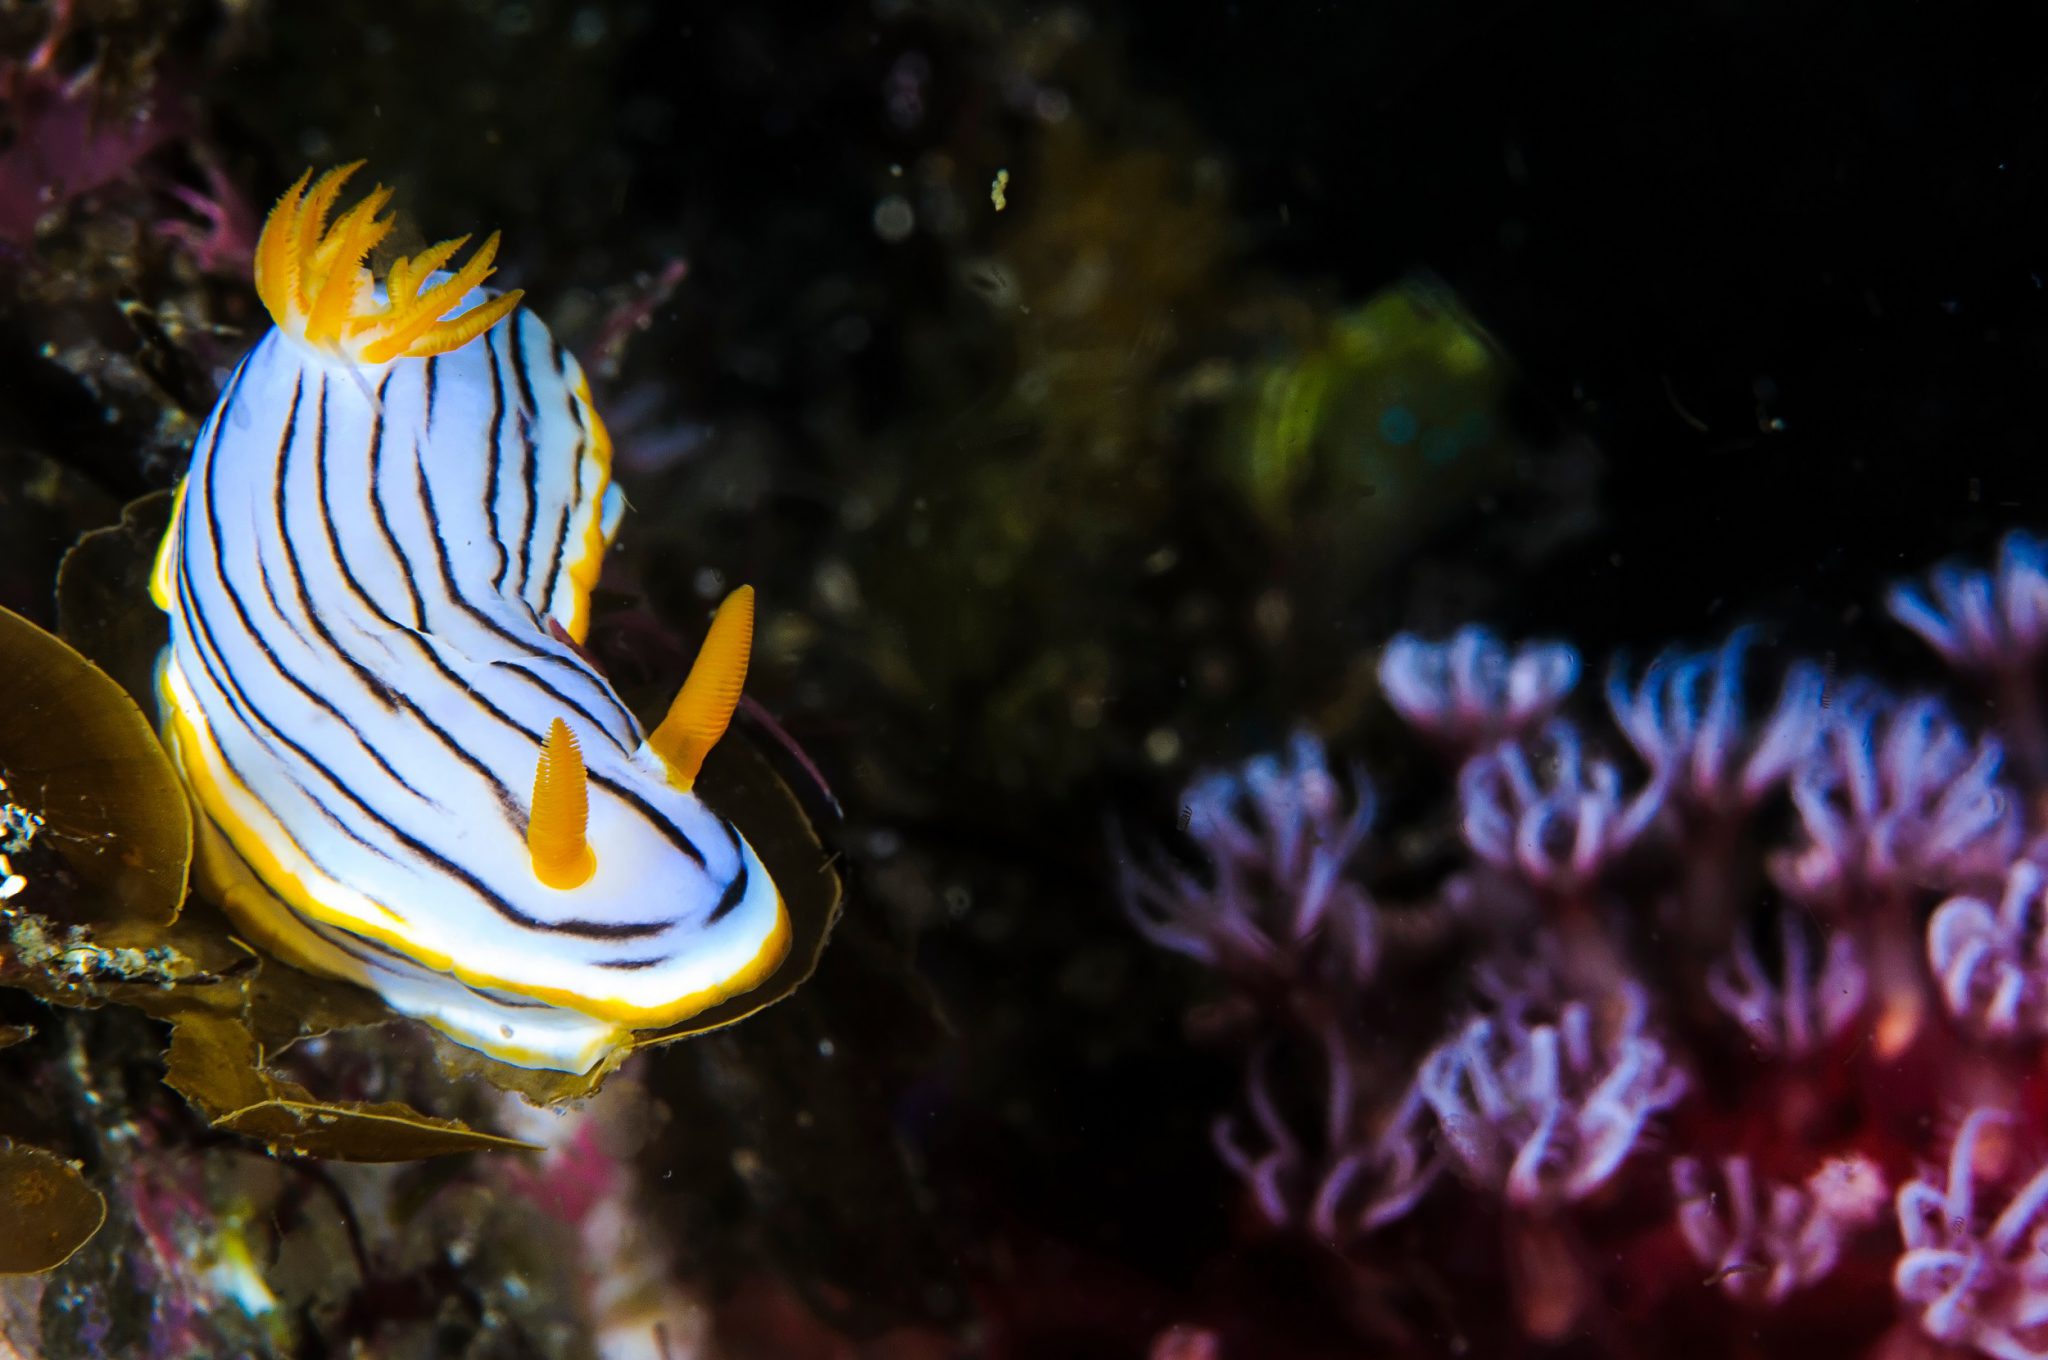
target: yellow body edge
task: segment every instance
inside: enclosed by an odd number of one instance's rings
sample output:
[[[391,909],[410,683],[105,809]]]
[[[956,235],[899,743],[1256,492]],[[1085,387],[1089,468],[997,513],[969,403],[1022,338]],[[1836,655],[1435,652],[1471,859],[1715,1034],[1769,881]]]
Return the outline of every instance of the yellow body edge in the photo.
[[[284,928],[275,922],[283,916],[282,906],[187,789],[195,814],[194,871],[202,891],[222,906],[246,940],[262,952],[315,975],[336,977],[375,993],[375,984],[366,977],[353,976],[342,966],[329,964],[302,946],[306,939],[325,944],[296,923]],[[457,1043],[514,1066],[559,1070],[559,1054],[506,1042],[499,1036],[479,1027],[458,1031],[432,1015],[416,1017]],[[632,1029],[615,1025],[576,1056],[585,1071],[631,1040]]]
[[[149,593],[156,606],[167,614],[172,611],[175,592],[172,587],[173,559],[176,553],[189,482],[188,478],[181,478],[174,492],[171,512],[164,535],[153,560],[149,581]]]
[[[613,450],[609,432],[596,409],[587,377],[580,375],[573,393],[588,418],[592,453],[601,473],[582,531],[582,546],[564,567],[571,586],[570,617],[564,625],[565,631],[579,645],[585,642],[590,621],[589,597],[601,574],[602,561],[612,542],[603,530],[604,500],[612,485]]]
[[[752,960],[725,979],[656,1008],[638,1007],[621,1000],[513,982],[458,965],[452,957],[425,951],[406,935],[325,904],[308,884],[325,879],[278,824],[273,823],[269,837],[236,814],[219,788],[233,776],[215,772],[215,765],[226,771],[208,731],[185,714],[160,678],[159,699],[165,714],[164,739],[200,808],[270,894],[289,907],[324,924],[379,940],[430,971],[445,973],[470,986],[512,992],[631,1029],[653,1029],[676,1023],[766,982],[787,955],[793,937],[787,909],[776,889],[776,922]],[[252,934],[275,933],[260,920],[249,928]],[[242,925],[238,901],[222,903]],[[284,861],[287,852],[303,866],[296,869]],[[243,795],[261,807],[261,801],[243,789]]]

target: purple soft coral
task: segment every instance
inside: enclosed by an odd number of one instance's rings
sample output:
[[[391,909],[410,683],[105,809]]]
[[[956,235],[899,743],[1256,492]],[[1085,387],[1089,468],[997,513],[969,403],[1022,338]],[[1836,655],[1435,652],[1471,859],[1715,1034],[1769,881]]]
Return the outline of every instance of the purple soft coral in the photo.
[[[1626,667],[1618,663],[1610,671],[1606,695],[1617,724],[1676,805],[1713,815],[1730,816],[1753,806],[1784,780],[1810,747],[1823,711],[1825,675],[1810,663],[1796,663],[1786,673],[1775,709],[1751,734],[1742,699],[1742,656],[1753,635],[1738,629],[1719,650],[1709,653],[1666,652],[1650,664],[1636,688],[1629,687]]]
[[[1997,567],[1992,573],[1947,563],[1930,573],[1928,588],[1913,582],[1895,584],[1886,595],[1887,608],[1899,622],[1916,633],[1958,671],[1979,681],[1997,700],[2001,720],[2026,771],[2037,784],[2048,780],[2048,722],[2044,722],[2039,676],[2040,663],[2048,649],[2048,541],[2015,530],[2002,540]]]
[[[1816,975],[1806,930],[1794,912],[1780,916],[1780,977],[1771,979],[1747,936],[1739,936],[1729,955],[1709,968],[1705,985],[1714,1002],[1741,1026],[1757,1049],[1776,1058],[1804,1059],[1842,1035],[1863,1009],[1869,981],[1853,940],[1843,932],[1828,932],[1819,971]]]
[[[1758,674],[1756,635],[1741,629],[1715,650],[1663,653],[1645,669],[1608,671],[1607,706],[1641,763],[1614,760],[1613,734],[1558,715],[1578,660],[1562,645],[1517,652],[1480,629],[1437,645],[1401,638],[1381,658],[1387,697],[1432,745],[1464,755],[1451,814],[1465,843],[1462,863],[1445,852],[1440,814],[1413,836],[1393,836],[1378,905],[1362,913],[1384,955],[1376,978],[1327,966],[1288,971],[1236,1011],[1257,1023],[1246,1111],[1217,1126],[1217,1145],[1269,1221],[1331,1241],[1363,1280],[1402,1279],[1408,1230],[1373,1232],[1410,1209],[1441,1167],[1461,1181],[1413,1231],[1428,1236],[1458,1213],[1500,1220],[1499,1327],[1535,1344],[1612,1334],[1615,1355],[1650,1351],[1697,1318],[1702,1284],[1725,1304],[1794,1305],[1767,1329],[1725,1312],[1693,1349],[1791,1353],[1825,1309],[1826,1350],[1897,1360],[1934,1352],[2048,1360],[2048,1171],[2022,1159],[2042,1121],[2034,1050],[1985,1040],[2048,1040],[2048,801],[2030,801],[2011,772],[2018,708],[2004,695],[1988,734],[1950,703],[1794,662],[1778,677]],[[1345,812],[1247,770],[1191,790],[1186,824],[1216,868],[1160,875],[1132,895],[1152,938],[1223,964],[1239,992],[1258,963],[1323,950],[1332,917],[1325,890],[1270,892],[1307,858],[1268,808],[1313,805],[1336,828]],[[2016,535],[1995,581],[1944,571],[1927,592],[1895,591],[1892,608],[1966,671],[2007,678],[2048,668],[2048,546]],[[1768,1066],[1722,1052],[1692,1063],[1649,1026],[1639,965],[1675,994],[1690,1035],[1709,1000]],[[1956,1100],[2027,1111],[2010,1140],[1983,1109],[1967,1121],[1941,1174],[1886,1187]],[[1867,1269],[1892,1203],[1906,1241],[1892,1277]],[[1634,1188],[1668,1175],[1677,1216],[1652,1228]],[[1426,1003],[1451,992],[1474,995],[1475,1017],[1445,1026]],[[1679,1111],[1695,1072],[1706,1089],[1695,1111]],[[1473,1350],[1506,1354],[1515,1346],[1491,1334]],[[1329,872],[1366,901],[1344,860]],[[1271,767],[1327,774],[1297,755]],[[1666,1119],[1678,1154],[1659,1155]],[[1320,832],[1348,858],[1356,842]]]
[[[1465,763],[1459,782],[1462,827],[1467,843],[1480,860],[1551,892],[1569,893],[1593,881],[1631,845],[1662,808],[1658,790],[1653,786],[1625,798],[1619,771],[1610,761],[1585,758],[1577,728],[1561,719],[1546,726],[1541,743],[1507,742]]]
[[[2001,1040],[2048,1034],[2048,898],[2043,898],[2048,876],[2039,864],[2022,859],[2011,866],[1999,905],[1968,895],[1947,900],[1930,919],[1927,938],[1928,960],[1952,1017],[1979,1033]]]
[[[1644,1034],[1644,998],[1632,983],[1609,998],[1601,1017],[1584,1001],[1565,1002],[1553,1023],[1534,1022],[1517,1011],[1475,1018],[1423,1060],[1417,1089],[1434,1112],[1456,1166],[1469,1181],[1495,1189],[1517,1208],[1547,1210],[1582,1198],[1604,1185],[1636,1146],[1649,1119],[1675,1104],[1686,1090],[1686,1076],[1670,1064],[1661,1044]]]
[[[185,112],[157,95],[128,108],[110,107],[98,82],[103,70],[97,62],[69,75],[59,69],[58,58],[73,33],[74,5],[65,3],[50,7],[46,36],[23,62],[0,61],[0,84],[7,96],[0,104],[0,244],[26,246],[34,242],[39,222],[53,210],[127,176],[157,148],[182,135],[189,120]]]
[[[1234,1120],[1218,1119],[1213,1132],[1219,1155],[1248,1186],[1263,1216],[1275,1226],[1305,1226],[1327,1241],[1342,1242],[1361,1236],[1405,1214],[1432,1184],[1441,1166],[1423,1145],[1421,1100],[1412,1090],[1394,1110],[1374,1122],[1354,1075],[1355,1062],[1338,1032],[1331,1028],[1322,1035],[1327,1086],[1323,1099],[1322,1155],[1312,1158],[1280,1113],[1269,1088],[1269,1056],[1263,1052],[1253,1057],[1247,1079],[1247,1102],[1265,1148],[1259,1152],[1246,1147]]]
[[[1577,651],[1568,645],[1554,642],[1526,643],[1512,649],[1484,627],[1466,626],[1446,642],[1432,643],[1404,632],[1386,644],[1378,673],[1387,700],[1409,724],[1462,755],[1531,729],[1550,717],[1575,685],[1581,668]]]
[[[1849,1237],[1881,1217],[1888,1192],[1880,1169],[1866,1158],[1852,1156],[1827,1161],[1800,1186],[1758,1179],[1748,1158],[1737,1156],[1721,1160],[1721,1189],[1717,1192],[1708,1165],[1694,1158],[1679,1158],[1672,1164],[1672,1182],[1678,1202],[1677,1225],[1690,1250],[1728,1296],[1748,1304],[1778,1304],[1794,1291],[1813,1285],[1833,1270]]]
[[[1949,562],[1930,573],[1931,591],[1917,583],[1897,583],[1886,594],[1886,607],[1899,622],[1916,633],[1960,671],[1989,674],[2034,664],[2048,647],[2048,542],[2015,530],[2002,541],[1996,572],[1974,570]]]
[[[2021,833],[2016,798],[1998,778],[2003,758],[2001,744],[1987,736],[1972,742],[1944,704],[1930,696],[1896,701],[1869,684],[1851,685],[1820,727],[1820,747],[1795,773],[1791,788],[1806,840],[1796,851],[1780,856],[1772,867],[1781,888],[1806,903],[1840,908],[1861,897],[1895,898],[1917,888],[1951,889],[1998,879],[2015,853]]]
[[[1970,1348],[1995,1360],[2048,1360],[2048,1219],[2048,1166],[2041,1169],[2008,1199],[2002,1211],[1987,1226],[1979,1216],[1976,1203],[1979,1145],[1987,1128],[2009,1118],[1999,1111],[1979,1108],[1966,1119],[1952,1146],[1945,1187],[1926,1177],[1904,1184],[1896,1199],[1899,1228],[1906,1248],[1894,1268],[1894,1289],[1902,1305],[1918,1310],[1919,1327],[1930,1337],[1947,1345]]]
[[[164,219],[155,227],[159,234],[178,243],[199,270],[213,274],[240,274],[250,266],[262,221],[254,206],[216,162],[209,158],[201,162],[207,185],[204,192],[182,184],[172,184],[168,191],[193,217]]]
[[[1372,906],[1361,887],[1342,873],[1363,843],[1374,813],[1369,783],[1354,771],[1350,797],[1331,773],[1320,741],[1302,732],[1291,740],[1286,761],[1261,755],[1237,770],[1204,773],[1184,793],[1185,829],[1209,864],[1206,880],[1159,857],[1149,873],[1126,866],[1123,899],[1133,923],[1149,940],[1241,978],[1294,979],[1313,963],[1327,958],[1349,977],[1362,981],[1371,971],[1375,945]]]

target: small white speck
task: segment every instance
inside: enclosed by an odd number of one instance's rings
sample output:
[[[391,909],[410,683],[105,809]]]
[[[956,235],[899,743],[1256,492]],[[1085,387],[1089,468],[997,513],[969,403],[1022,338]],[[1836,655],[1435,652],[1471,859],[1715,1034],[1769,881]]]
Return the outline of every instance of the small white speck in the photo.
[[[877,203],[873,212],[873,228],[881,239],[892,244],[901,242],[911,236],[916,224],[915,212],[907,197],[891,194]]]

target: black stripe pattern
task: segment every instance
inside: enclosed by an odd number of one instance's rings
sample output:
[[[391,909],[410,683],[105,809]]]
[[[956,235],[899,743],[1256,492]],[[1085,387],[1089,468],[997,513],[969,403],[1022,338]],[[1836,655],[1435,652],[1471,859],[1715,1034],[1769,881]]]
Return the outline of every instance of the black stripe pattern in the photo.
[[[481,337],[445,354],[357,370],[272,331],[235,371],[199,437],[160,584],[173,625],[161,681],[180,758],[202,803],[283,904],[262,929],[311,965],[376,986],[396,1008],[427,1018],[463,1042],[529,1065],[582,1068],[637,1024],[666,1023],[759,980],[787,934],[778,899],[745,840],[694,797],[673,789],[630,711],[552,626],[574,635],[620,507],[602,431],[577,362],[522,308]],[[588,769],[595,876],[575,890],[550,889],[533,875],[524,839],[541,739],[557,717],[576,732]]]

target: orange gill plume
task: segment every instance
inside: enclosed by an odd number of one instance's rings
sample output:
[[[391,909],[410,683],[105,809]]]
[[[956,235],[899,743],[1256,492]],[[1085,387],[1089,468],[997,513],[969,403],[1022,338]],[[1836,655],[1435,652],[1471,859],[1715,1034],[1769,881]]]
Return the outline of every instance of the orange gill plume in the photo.
[[[597,863],[587,840],[588,808],[587,775],[577,740],[565,721],[558,717],[551,722],[537,765],[527,839],[534,875],[548,887],[565,890],[580,886],[593,875]]]
[[[748,666],[754,625],[754,593],[751,586],[740,586],[721,604],[686,680],[662,722],[648,738],[649,745],[667,763],[670,783],[686,792],[692,788],[706,756],[724,734],[739,703]]]
[[[362,165],[360,161],[330,169],[314,180],[309,169],[280,199],[266,221],[255,252],[255,288],[279,329],[321,352],[361,364],[379,364],[403,357],[423,357],[458,349],[516,308],[523,294],[514,289],[449,318],[446,313],[491,275],[500,236],[495,232],[445,280],[421,291],[429,275],[446,266],[471,238],[462,236],[393,262],[387,274],[384,301],[376,299],[374,278],[365,260],[391,234],[395,218],[378,216],[390,199],[392,190],[382,185],[327,224],[345,183]]]

